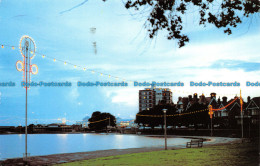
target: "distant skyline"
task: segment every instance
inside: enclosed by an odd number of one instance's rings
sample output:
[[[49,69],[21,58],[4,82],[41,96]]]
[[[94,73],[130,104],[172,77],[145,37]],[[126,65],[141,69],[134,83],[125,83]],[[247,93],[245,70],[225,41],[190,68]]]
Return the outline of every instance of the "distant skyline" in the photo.
[[[226,94],[230,100],[234,93],[239,95],[240,88],[245,101],[247,96],[253,97],[260,96],[260,87],[245,87],[246,81],[257,82],[260,77],[260,57],[259,53],[260,23],[256,15],[242,18],[243,23],[233,30],[233,35],[223,34],[223,29],[217,29],[212,26],[203,27],[196,25],[197,15],[192,13],[188,14],[185,20],[184,32],[190,37],[190,42],[184,47],[179,50],[177,42],[166,39],[164,32],[159,33],[156,39],[150,40],[143,26],[145,18],[125,9],[123,1],[81,0],[72,1],[68,0],[60,1],[4,0],[0,0],[0,45],[4,44],[18,46],[20,38],[24,35],[29,35],[36,41],[37,52],[81,66],[85,66],[90,69],[129,80],[137,81],[176,82],[180,81],[185,83],[184,87],[169,87],[173,92],[173,99],[175,104],[179,96],[185,97],[190,93],[207,94],[214,92],[221,95]],[[76,87],[77,81],[120,82],[124,80],[110,78],[78,68],[45,58],[44,59],[38,53],[32,61],[39,66],[39,73],[32,76],[32,81],[56,82],[69,81],[74,85],[70,87],[33,87],[29,90],[28,123],[43,123],[62,122],[58,119],[67,118],[69,124],[81,120],[86,116],[90,116],[95,111],[107,112],[125,119],[135,118],[135,115],[138,111],[138,91],[146,87],[135,87],[131,85],[127,87]],[[19,86],[22,79],[22,73],[17,71],[15,67],[15,62],[22,59],[19,49],[0,48],[0,82],[14,81],[17,87],[0,87],[0,125],[24,125],[25,99],[25,90]],[[189,81],[198,82],[202,81],[225,82],[241,82],[241,87],[215,87],[189,87]],[[95,33],[91,33],[91,28],[96,28]],[[96,55],[93,42],[96,42]]]

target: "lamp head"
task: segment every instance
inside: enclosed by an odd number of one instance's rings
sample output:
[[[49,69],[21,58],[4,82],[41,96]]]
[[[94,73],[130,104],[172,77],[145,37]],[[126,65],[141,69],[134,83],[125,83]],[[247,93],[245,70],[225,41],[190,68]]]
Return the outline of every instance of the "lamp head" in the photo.
[[[167,109],[165,109],[161,110],[165,113],[166,113]]]

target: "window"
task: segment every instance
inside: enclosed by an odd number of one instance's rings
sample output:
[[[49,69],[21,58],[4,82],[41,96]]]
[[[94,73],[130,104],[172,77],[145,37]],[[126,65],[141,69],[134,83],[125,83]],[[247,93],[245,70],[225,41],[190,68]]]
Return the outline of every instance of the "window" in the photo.
[[[257,110],[252,110],[252,115],[258,115],[258,114]]]

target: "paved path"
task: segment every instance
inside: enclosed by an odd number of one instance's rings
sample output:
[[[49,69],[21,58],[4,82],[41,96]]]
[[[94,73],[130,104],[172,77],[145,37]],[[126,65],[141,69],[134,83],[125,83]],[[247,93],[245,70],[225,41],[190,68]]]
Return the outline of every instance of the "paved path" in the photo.
[[[43,156],[34,156],[29,158],[30,164],[31,165],[50,165],[68,162],[71,162],[81,160],[92,159],[102,157],[112,156],[126,154],[135,153],[146,152],[164,150],[164,147],[153,147],[151,148],[140,148],[122,149],[118,149],[106,150],[87,152],[71,153],[59,154]],[[206,146],[221,144],[224,144],[241,141],[237,138],[213,137],[207,137],[199,136],[200,137],[193,136],[188,137],[190,136],[184,137],[183,135],[182,138],[202,138],[206,140],[208,140],[202,144]],[[0,163],[0,165],[23,165],[23,162],[21,158],[17,158],[19,159],[10,159],[3,161],[5,162]],[[169,146],[168,149],[179,149],[184,148],[187,146],[185,145],[178,145],[176,146]],[[181,137],[179,136],[168,136],[171,137]],[[159,136],[153,136],[156,137],[161,137]]]

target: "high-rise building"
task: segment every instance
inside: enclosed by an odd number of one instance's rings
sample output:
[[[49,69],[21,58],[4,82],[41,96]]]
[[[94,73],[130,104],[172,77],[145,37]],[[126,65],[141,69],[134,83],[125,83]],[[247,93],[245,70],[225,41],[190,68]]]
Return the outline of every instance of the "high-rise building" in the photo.
[[[154,106],[162,103],[163,104],[171,104],[172,102],[172,93],[170,89],[168,88],[151,88],[147,88],[144,90],[139,90],[139,112],[145,110],[149,110],[153,108]]]
[[[143,110],[148,110],[152,108],[155,104],[155,91],[152,89],[147,88],[144,90],[139,90],[139,112]]]

